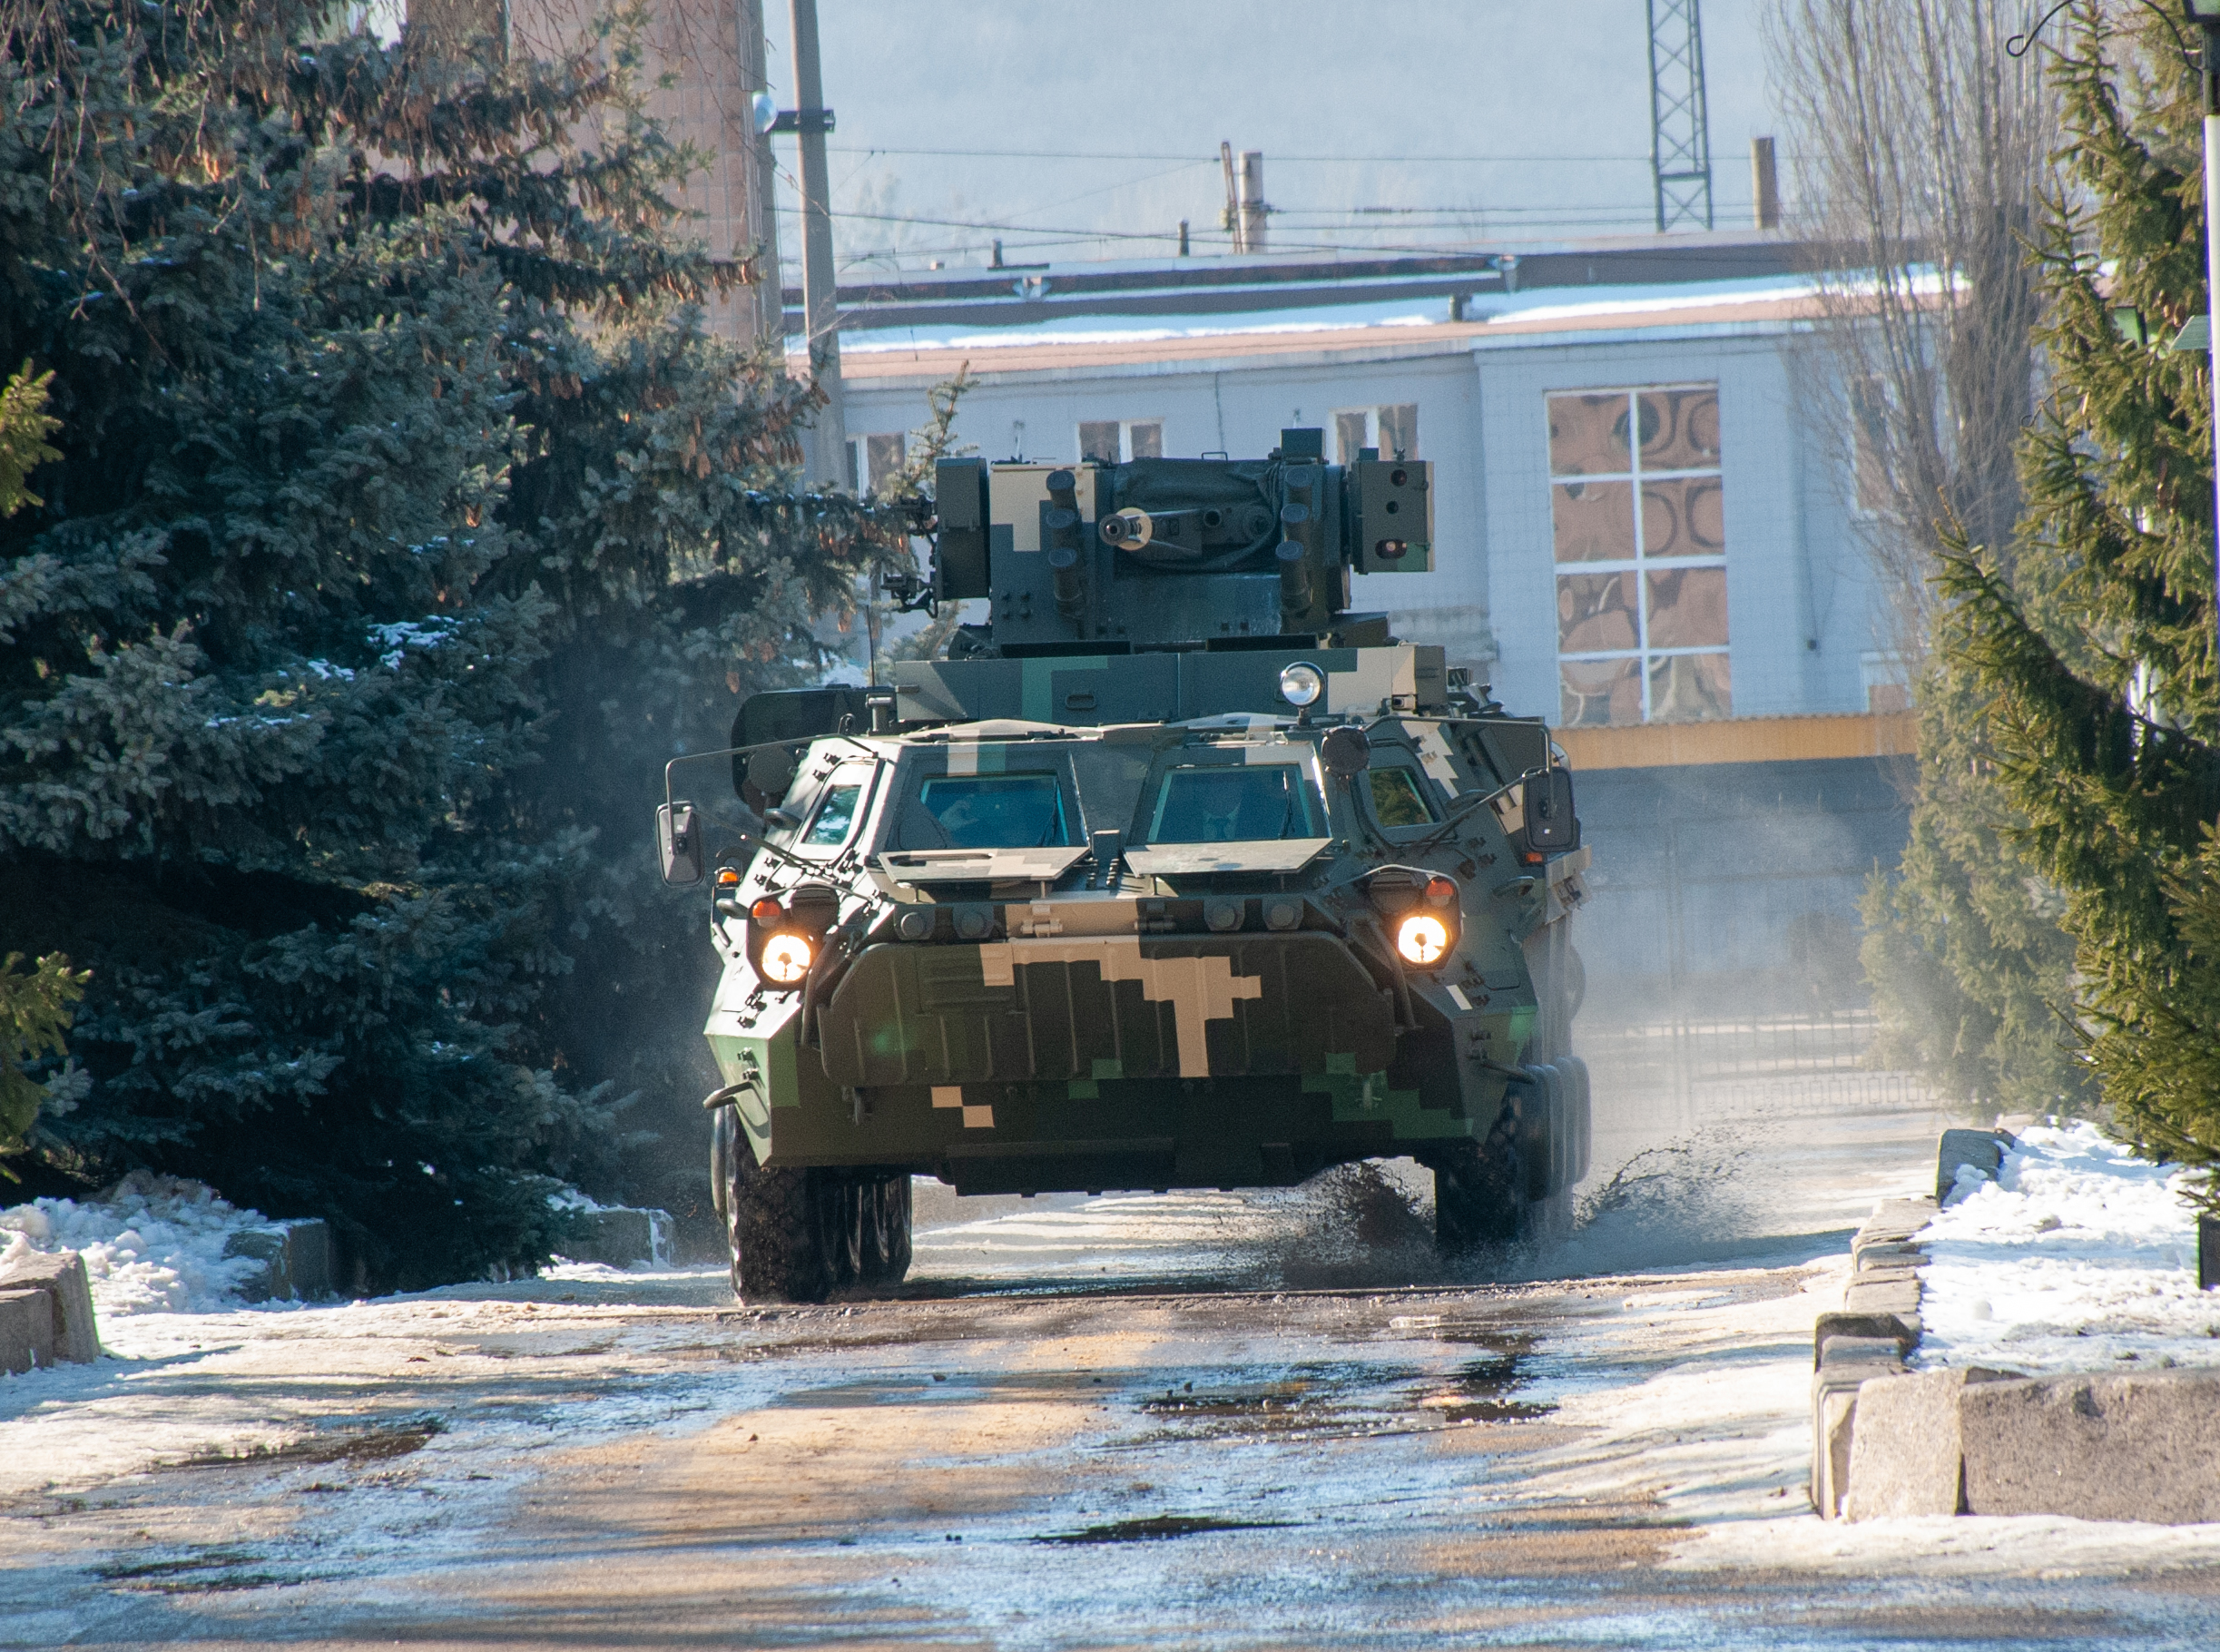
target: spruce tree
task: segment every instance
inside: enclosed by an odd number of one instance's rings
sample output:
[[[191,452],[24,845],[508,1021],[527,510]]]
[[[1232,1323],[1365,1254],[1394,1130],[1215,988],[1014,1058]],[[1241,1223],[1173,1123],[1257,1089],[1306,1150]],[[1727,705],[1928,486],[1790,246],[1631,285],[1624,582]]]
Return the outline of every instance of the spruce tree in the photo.
[[[663,982],[641,976],[678,920],[651,893],[643,826],[664,755],[721,744],[738,693],[810,667],[809,622],[906,548],[900,512],[795,490],[789,459],[809,393],[707,331],[701,303],[720,279],[670,204],[687,162],[643,116],[634,10],[563,63],[457,62],[345,32],[344,8],[282,0],[54,0],[8,8],[0,57],[0,355],[51,372],[59,456],[37,475],[43,502],[0,526],[0,915],[11,949],[67,951],[93,973],[71,1042],[92,1083],[79,1106],[38,1126],[44,1173],[92,1182],[140,1164],[204,1177],[238,1203],[335,1220],[369,1281],[407,1285],[537,1261],[560,1236],[546,1177],[618,1186],[624,1107],[678,1047],[661,1035],[691,997],[693,1046],[706,998],[693,955]],[[608,1009],[643,984],[647,1013]]]
[[[1879,1024],[1873,1059],[1883,1067],[1920,1072],[1941,1094],[2011,1112],[2081,1114],[2097,1103],[2095,1078],[2077,1053],[2069,1015],[2074,995],[2073,941],[2060,926],[2064,899],[2037,870],[2015,840],[2024,821],[1997,777],[1981,693],[1958,662],[1940,654],[1931,658],[1918,687],[1917,787],[1911,801],[1907,843],[1897,867],[1871,875],[1861,906],[1865,929],[1860,954]]]
[[[2054,74],[2068,135],[2039,247],[2049,388],[2022,454],[2026,511],[2011,546],[1959,546],[1944,563],[1941,648],[1969,686],[2001,789],[2021,818],[2016,848],[2064,898],[2063,924],[2076,943],[2079,1049],[2116,1117],[2150,1151],[2197,1165],[2220,1161],[2220,859],[2212,838],[2220,806],[2220,701],[2216,701],[2210,356],[2155,348],[2207,307],[2195,81],[2166,20],[2141,15],[2116,29],[2098,6],[2081,5],[2058,45]]]

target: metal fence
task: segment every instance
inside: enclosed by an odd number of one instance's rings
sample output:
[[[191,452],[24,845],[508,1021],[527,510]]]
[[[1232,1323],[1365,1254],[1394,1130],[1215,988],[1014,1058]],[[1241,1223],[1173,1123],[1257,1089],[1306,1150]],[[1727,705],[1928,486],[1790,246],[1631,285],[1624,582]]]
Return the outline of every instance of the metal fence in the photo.
[[[1597,1094],[1644,1096],[1687,1119],[1738,1114],[1927,1107],[1943,1103],[1918,1075],[1871,1068],[1867,1064],[1878,1028],[1871,1010],[1848,1009],[1746,1018],[1676,1016],[1626,1023],[1578,1026],[1575,1047],[1588,1063]]]

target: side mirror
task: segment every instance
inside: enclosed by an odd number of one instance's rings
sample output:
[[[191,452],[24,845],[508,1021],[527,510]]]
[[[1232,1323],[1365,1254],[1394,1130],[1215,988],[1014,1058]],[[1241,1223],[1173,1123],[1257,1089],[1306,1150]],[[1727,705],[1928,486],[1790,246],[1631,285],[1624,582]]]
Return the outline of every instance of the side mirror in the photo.
[[[666,884],[683,886],[699,882],[704,875],[704,857],[698,813],[692,802],[661,804],[657,810],[657,831],[663,878]]]
[[[1569,771],[1557,766],[1530,772],[1523,778],[1523,824],[1529,851],[1571,850],[1579,846],[1579,826],[1575,811],[1572,777]]]

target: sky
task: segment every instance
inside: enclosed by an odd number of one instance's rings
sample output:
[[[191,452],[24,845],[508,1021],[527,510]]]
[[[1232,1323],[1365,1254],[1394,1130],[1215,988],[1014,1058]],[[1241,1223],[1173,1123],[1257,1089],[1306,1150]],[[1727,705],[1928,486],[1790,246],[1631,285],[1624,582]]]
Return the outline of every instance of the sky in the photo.
[[[1298,0],[1125,0],[1115,6],[1017,0],[989,7],[933,0],[818,0],[826,102],[838,115],[830,147],[838,245],[847,278],[878,268],[984,264],[998,234],[1009,262],[1171,256],[1180,219],[1189,220],[1196,254],[1225,251],[1219,143],[1263,151],[1272,251],[1489,245],[1652,229],[1645,0],[1374,0],[1370,5]],[[1769,0],[1706,0],[1702,8],[1717,227],[1751,222],[1750,139],[1777,132],[1759,28]],[[788,7],[766,0],[771,80],[781,107],[792,106]],[[781,251],[795,282],[800,239],[792,219],[793,140],[775,139],[782,180]]]

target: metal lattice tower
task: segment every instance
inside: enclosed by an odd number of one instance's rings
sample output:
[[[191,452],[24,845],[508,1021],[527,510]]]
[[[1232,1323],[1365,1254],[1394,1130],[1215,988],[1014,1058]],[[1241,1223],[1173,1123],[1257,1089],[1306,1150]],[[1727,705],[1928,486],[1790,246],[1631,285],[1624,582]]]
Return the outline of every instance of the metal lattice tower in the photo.
[[[1700,16],[1700,0],[1647,0],[1655,223],[1661,234],[1686,223],[1713,228],[1712,172]]]

